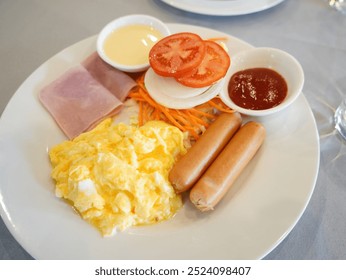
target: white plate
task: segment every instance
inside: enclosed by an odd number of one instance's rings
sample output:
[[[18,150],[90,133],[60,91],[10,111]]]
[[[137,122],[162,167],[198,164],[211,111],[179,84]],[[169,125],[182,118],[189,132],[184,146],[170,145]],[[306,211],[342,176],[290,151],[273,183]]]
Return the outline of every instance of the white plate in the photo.
[[[54,185],[50,177],[51,169],[47,154],[49,148],[65,139],[64,136],[46,110],[40,104],[37,97],[40,89],[72,66],[81,61],[96,48],[96,35],[65,49],[50,59],[32,73],[16,92],[3,113],[0,125],[0,204],[1,216],[12,234],[23,247],[36,259],[259,259],[263,257],[282,241],[294,226],[304,211],[313,192],[317,176],[319,163],[319,144],[316,126],[312,113],[303,94],[290,107],[274,117],[267,117],[260,120],[267,129],[267,137],[263,146],[237,181],[231,190],[213,212],[199,213],[187,200],[181,211],[171,220],[157,225],[134,228],[110,238],[102,238],[98,231],[81,219],[69,205],[54,195]],[[205,38],[228,35],[210,29],[176,24],[170,24],[171,31],[178,32],[187,30],[198,33]],[[229,37],[228,46],[231,55],[250,47],[250,45],[233,37]]]
[[[238,15],[248,14],[268,9],[279,4],[285,0],[160,0],[167,4],[176,8],[183,10],[200,14],[221,16]]]

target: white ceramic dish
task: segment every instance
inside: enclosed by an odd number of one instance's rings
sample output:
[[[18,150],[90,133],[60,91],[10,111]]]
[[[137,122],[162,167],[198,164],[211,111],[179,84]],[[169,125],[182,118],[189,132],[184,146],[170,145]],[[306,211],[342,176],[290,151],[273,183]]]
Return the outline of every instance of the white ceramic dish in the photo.
[[[225,77],[225,82],[220,95],[221,98],[225,104],[243,114],[251,116],[264,116],[279,112],[292,104],[298,97],[302,91],[304,83],[304,72],[299,62],[291,55],[281,50],[272,48],[255,48],[250,50],[244,51],[237,54],[232,57],[232,63]],[[229,96],[228,89],[229,81],[234,74],[240,71],[253,68],[268,68],[273,70],[280,74],[286,81],[288,90],[286,98],[278,106],[264,110],[256,110],[246,109],[236,105]]]
[[[273,7],[279,4],[285,0],[160,0],[163,2],[173,7],[183,10],[195,13],[207,15],[224,16],[228,16],[241,15],[253,13],[265,10]]]
[[[134,14],[118,18],[109,23],[103,28],[98,36],[96,44],[97,51],[100,57],[106,62],[116,68],[122,71],[129,72],[138,72],[146,70],[149,66],[149,59],[145,64],[131,65],[127,65],[118,63],[108,57],[104,50],[104,43],[106,38],[114,31],[120,28],[130,25],[137,25],[135,24],[145,25],[149,26],[157,30],[164,36],[170,35],[170,31],[166,24],[156,18],[151,16],[138,14]]]
[[[262,122],[267,131],[267,137],[259,152],[244,171],[231,190],[213,212],[199,213],[187,200],[181,211],[170,221],[151,226],[132,228],[111,238],[102,238],[96,230],[80,218],[69,205],[54,195],[54,185],[50,177],[51,169],[47,154],[49,148],[65,139],[64,135],[38,100],[38,93],[43,86],[55,79],[68,69],[81,61],[95,50],[96,36],[86,39],[62,51],[47,61],[31,74],[16,92],[3,113],[0,123],[0,213],[9,230],[19,243],[36,259],[259,259],[263,257],[279,244],[292,229],[303,213],[313,192],[318,172],[319,160],[319,141],[315,122],[310,108],[303,94],[286,110],[272,117],[265,117]],[[168,24],[173,33],[189,30],[201,34],[204,38],[229,36],[228,46],[231,54],[253,47],[238,39],[217,31],[188,25]]]

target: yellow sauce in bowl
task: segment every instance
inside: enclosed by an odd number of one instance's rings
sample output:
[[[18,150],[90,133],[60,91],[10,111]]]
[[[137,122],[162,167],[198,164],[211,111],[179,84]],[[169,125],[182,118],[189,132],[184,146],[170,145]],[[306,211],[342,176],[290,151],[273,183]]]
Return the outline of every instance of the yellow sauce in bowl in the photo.
[[[158,30],[148,25],[136,24],[122,27],[111,32],[105,40],[103,47],[104,48],[104,52],[108,58],[115,62],[119,64],[128,65],[136,65],[148,63],[148,55],[150,50],[155,43],[164,36]]]

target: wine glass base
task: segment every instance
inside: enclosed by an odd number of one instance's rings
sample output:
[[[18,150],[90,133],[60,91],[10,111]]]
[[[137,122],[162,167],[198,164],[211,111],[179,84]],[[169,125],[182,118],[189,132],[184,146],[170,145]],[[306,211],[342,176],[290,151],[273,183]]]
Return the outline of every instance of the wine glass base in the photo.
[[[344,103],[344,101],[337,109],[334,116],[335,126],[336,129],[345,140],[346,140],[346,107]]]
[[[329,0],[329,5],[342,13],[346,14],[346,0]]]

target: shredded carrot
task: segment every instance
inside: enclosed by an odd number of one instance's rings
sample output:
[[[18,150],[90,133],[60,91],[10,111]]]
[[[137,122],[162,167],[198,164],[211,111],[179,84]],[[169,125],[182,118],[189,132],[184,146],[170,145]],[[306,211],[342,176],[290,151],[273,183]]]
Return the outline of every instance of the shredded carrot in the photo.
[[[188,110],[192,111],[191,112],[197,115],[203,116],[210,119],[214,119],[216,116],[210,113],[206,112],[202,110],[198,110],[197,108],[192,108]]]
[[[213,38],[209,38],[206,40],[213,41],[226,41],[229,39],[226,37],[211,37]]]
[[[208,105],[209,104],[213,107],[222,112],[230,113],[234,112],[233,110],[228,108],[228,107],[225,106],[221,100],[222,99],[216,99],[208,101]],[[218,103],[220,104],[217,104]]]
[[[197,125],[195,126],[204,126],[206,129],[209,125],[209,123],[198,117],[197,117],[190,112],[188,110],[186,113],[188,117],[190,117],[191,122],[195,124]]]
[[[138,119],[139,126],[142,126],[144,124],[143,119],[143,114],[141,114],[143,113],[139,114]],[[142,112],[143,112],[144,108],[143,107],[143,102],[139,102],[139,111]]]
[[[188,133],[192,140],[197,140],[203,132],[215,119],[220,112],[232,113],[234,111],[226,106],[218,96],[209,101],[193,108],[185,109],[180,109],[182,110],[168,108],[158,103],[150,96],[145,87],[144,80],[144,75],[141,75],[137,80],[138,86],[130,92],[129,97],[139,103],[139,109],[138,124],[140,126],[151,120],[161,120],[169,123],[177,127],[182,131]],[[221,38],[215,38],[219,40]]]

